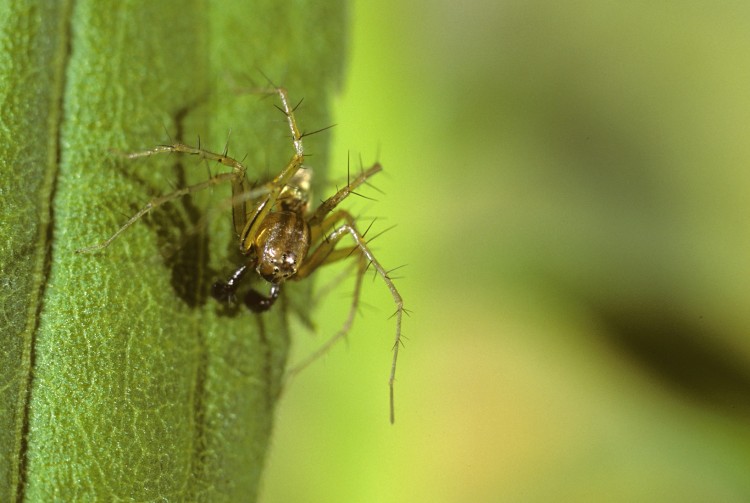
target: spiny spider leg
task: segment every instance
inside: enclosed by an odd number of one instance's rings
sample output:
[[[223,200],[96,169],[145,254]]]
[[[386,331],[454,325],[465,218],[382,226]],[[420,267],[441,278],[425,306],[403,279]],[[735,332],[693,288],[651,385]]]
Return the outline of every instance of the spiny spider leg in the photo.
[[[349,234],[356,243],[355,252],[359,253],[360,265],[358,269],[353,300],[348,317],[342,329],[333,336],[316,352],[289,371],[288,375],[292,377],[313,361],[322,355],[339,340],[346,336],[352,324],[358,303],[362,280],[368,264],[373,266],[377,274],[381,276],[392,296],[396,309],[396,332],[393,349],[392,365],[389,379],[390,401],[390,419],[392,424],[395,420],[394,405],[394,389],[396,365],[401,342],[401,329],[402,317],[404,310],[402,298],[388,273],[377,260],[361,235],[354,225],[354,218],[347,212],[342,210],[334,213],[323,221],[328,225],[334,220],[342,220],[346,222],[328,235],[312,253],[309,260],[298,272],[296,278],[302,279],[321,266],[345,258],[353,251],[349,248],[338,250],[333,250],[339,240]]]
[[[245,167],[238,161],[226,155],[226,147],[222,154],[217,154],[203,149],[199,147],[197,148],[182,144],[177,144],[173,145],[158,146],[152,149],[125,155],[131,159],[148,156],[160,153],[183,153],[196,156],[211,161],[215,161],[232,168],[232,173],[233,177],[231,180],[233,199],[233,219],[236,231],[239,233],[244,225],[245,217],[245,205],[235,202],[235,198],[248,192],[250,188],[245,177]]]
[[[311,230],[311,242],[320,244],[308,256],[293,279],[303,279],[320,267],[346,258],[357,253],[359,264],[356,279],[353,300],[347,319],[341,329],[318,350],[288,372],[288,378],[293,377],[305,367],[325,353],[332,346],[346,335],[351,327],[357,309],[363,276],[369,265],[373,266],[375,270],[383,279],[391,294],[396,305],[396,332],[391,371],[389,379],[390,401],[390,420],[394,423],[394,388],[396,364],[401,341],[401,323],[404,310],[403,301],[395,285],[385,269],[379,263],[367,245],[363,237],[356,228],[354,216],[344,210],[333,211],[343,200],[370,177],[382,170],[381,165],[377,163],[364,171],[333,196],[323,202],[308,220]],[[348,234],[354,239],[355,246],[335,250],[339,240]],[[325,232],[341,221],[345,222],[326,236]]]
[[[225,155],[213,153],[209,151],[182,144],[174,144],[172,145],[161,145],[147,150],[131,153],[126,153],[122,155],[129,159],[144,157],[165,153],[182,153],[199,156],[204,159],[215,161],[233,168],[232,172],[218,174],[204,181],[155,198],[150,201],[134,215],[112,235],[104,241],[98,244],[76,250],[76,253],[90,253],[107,247],[121,234],[145,215],[157,207],[184,196],[227,181],[231,182],[233,186],[243,186],[245,167],[238,161]]]
[[[76,253],[90,253],[107,247],[121,234],[145,215],[157,207],[184,196],[227,181],[231,182],[233,195],[232,200],[234,225],[237,233],[241,235],[241,250],[246,251],[257,233],[259,225],[271,210],[284,186],[300,168],[304,159],[302,140],[292,109],[289,105],[286,89],[281,88],[273,89],[279,96],[283,105],[281,110],[286,116],[293,139],[295,154],[282,172],[270,182],[264,185],[262,191],[267,192],[265,199],[259,203],[247,195],[255,192],[249,185],[245,177],[245,168],[239,161],[224,154],[217,154],[201,148],[192,147],[184,144],[162,145],[144,151],[122,154],[129,159],[133,159],[166,153],[182,153],[196,156],[211,161],[215,161],[232,168],[232,172],[219,174],[197,184],[189,186],[151,200],[112,235],[101,243],[76,250]]]
[[[290,108],[286,89],[275,87],[274,91],[279,95],[282,105],[280,109],[286,117],[292,137],[295,153],[286,166],[273,180],[266,185],[273,188],[263,201],[255,204],[245,204],[244,224],[240,229],[235,220],[235,225],[240,236],[240,249],[242,253],[248,253],[252,246],[264,220],[273,209],[283,189],[302,166],[304,161],[304,151],[302,141],[302,136],[297,126],[293,108]],[[241,194],[233,194],[233,197],[241,197]]]
[[[233,181],[235,178],[235,173],[222,173],[197,184],[186,187],[165,195],[152,199],[113,234],[108,238],[102,242],[91,246],[78,249],[75,253],[91,253],[105,248],[111,244],[116,238],[141,218],[156,208],[171,201],[187,195],[227,181]]]
[[[345,224],[341,226],[329,236],[329,240],[336,241],[348,233],[352,237],[363,254],[382,278],[389,290],[396,306],[395,319],[396,317],[396,332],[393,349],[393,354],[391,370],[389,379],[390,401],[390,420],[392,424],[395,420],[394,407],[394,387],[396,367],[398,355],[401,344],[401,332],[402,316],[404,311],[403,300],[388,273],[376,259],[360,234],[351,224]]]
[[[375,164],[359,174],[354,180],[350,182],[336,193],[325,201],[319,206],[308,220],[308,223],[313,230],[317,227],[322,227],[322,223],[325,217],[332,211],[349,195],[358,187],[375,174],[383,170],[379,162]]]
[[[285,380],[290,380],[315,361],[324,355],[338,342],[348,334],[353,324],[358,308],[362,283],[366,269],[366,262],[359,257],[352,300],[347,318],[342,326],[337,333],[332,336],[318,349],[286,372]],[[393,422],[393,412],[391,412],[391,422]],[[393,404],[390,405],[392,410]]]
[[[338,210],[328,216],[318,228],[317,232],[311,230],[313,237],[312,242],[315,243],[321,241],[319,245],[312,251],[308,253],[308,257],[298,271],[296,277],[302,279],[310,275],[319,267],[325,264],[330,264],[351,256],[353,252],[358,251],[358,246],[355,246],[342,249],[334,249],[338,241],[332,239],[324,234],[324,229],[333,229],[338,222],[344,221],[350,225],[355,227],[355,220],[353,216],[345,210]]]
[[[220,163],[233,168],[233,172],[243,176],[246,168],[238,161],[224,154],[217,154],[198,147],[193,147],[183,144],[178,143],[170,145],[160,145],[148,150],[123,154],[123,156],[129,159],[133,159],[143,157],[147,157],[163,153],[185,153],[191,155],[195,155],[201,158]]]

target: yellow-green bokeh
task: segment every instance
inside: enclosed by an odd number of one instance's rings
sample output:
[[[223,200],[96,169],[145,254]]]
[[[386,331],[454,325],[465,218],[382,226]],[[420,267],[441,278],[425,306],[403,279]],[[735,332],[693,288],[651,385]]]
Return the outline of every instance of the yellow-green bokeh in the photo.
[[[356,203],[383,228],[399,224],[375,242],[379,258],[389,267],[407,264],[398,283],[413,315],[404,322],[407,341],[398,366],[396,425],[387,424],[387,383],[393,327],[389,296],[378,279],[366,282],[365,306],[348,340],[299,377],[289,389],[280,406],[262,502],[747,501],[750,496],[750,308],[750,197],[750,144],[747,132],[750,110],[750,5],[740,2],[450,2],[446,1],[374,2],[355,1],[348,81],[339,105],[331,176],[345,176],[347,149],[367,163],[379,158],[386,172],[373,183],[385,192],[375,204]],[[315,312],[318,333],[294,342],[299,359],[343,322],[348,291],[345,285]]]

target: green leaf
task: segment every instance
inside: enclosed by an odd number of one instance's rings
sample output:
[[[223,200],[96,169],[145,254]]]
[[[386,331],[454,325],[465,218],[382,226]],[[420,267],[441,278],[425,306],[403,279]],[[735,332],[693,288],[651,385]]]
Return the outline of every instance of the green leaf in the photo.
[[[173,136],[221,152],[231,128],[230,154],[245,161],[253,178],[278,171],[292,155],[291,141],[274,101],[238,90],[267,84],[263,75],[288,88],[293,101],[305,98],[296,115],[303,130],[312,131],[329,125],[328,103],[341,75],[345,16],[342,2],[229,1],[225,2],[49,2],[8,0],[0,5],[0,128],[2,267],[0,333],[2,337],[0,435],[0,501],[155,500],[253,501],[269,440],[290,336],[285,325],[285,298],[263,317],[224,308],[207,295],[211,283],[238,265],[228,212],[210,212],[206,208],[222,208],[230,189],[223,186],[168,205],[132,226],[107,249],[88,256],[74,253],[109,236],[149,197],[207,178],[206,164],[166,155],[139,161],[122,161],[109,150],[139,150],[170,141],[164,130]],[[322,133],[305,139],[319,181],[327,160],[327,135]]]

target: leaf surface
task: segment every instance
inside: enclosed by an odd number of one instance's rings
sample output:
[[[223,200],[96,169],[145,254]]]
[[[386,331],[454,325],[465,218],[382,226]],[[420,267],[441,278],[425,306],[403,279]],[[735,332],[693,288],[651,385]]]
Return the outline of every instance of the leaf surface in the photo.
[[[135,151],[171,141],[164,132],[177,139],[221,151],[231,128],[230,155],[243,159],[252,178],[279,171],[293,153],[276,101],[241,91],[243,87],[267,86],[263,73],[289,89],[292,100],[306,99],[296,113],[304,130],[328,126],[328,98],[340,80],[344,15],[341,2],[280,4],[275,2],[162,2],[128,1],[111,4],[89,0],[72,2],[5,2],[0,8],[0,95],[4,102],[0,124],[2,232],[6,240],[0,245],[3,360],[0,364],[0,447],[6,455],[0,458],[0,501],[101,500],[252,501],[257,492],[289,341],[283,301],[263,317],[224,308],[207,295],[212,282],[228,274],[240,263],[230,230],[232,218],[220,211],[230,189],[222,186],[167,205],[130,228],[108,248],[94,254],[75,254],[75,250],[106,238],[151,197],[203,179],[220,169],[187,159],[167,156],[125,162],[110,150]],[[328,159],[325,134],[305,140],[319,176]]]

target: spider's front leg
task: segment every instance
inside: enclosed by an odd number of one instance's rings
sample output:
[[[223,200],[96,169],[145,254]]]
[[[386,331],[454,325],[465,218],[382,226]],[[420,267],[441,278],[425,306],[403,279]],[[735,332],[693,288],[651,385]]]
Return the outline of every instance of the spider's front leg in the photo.
[[[170,193],[155,198],[150,201],[109,237],[101,243],[76,250],[76,253],[91,253],[107,247],[126,230],[151,211],[167,203],[185,196],[225,182],[231,182],[232,186],[244,186],[245,182],[244,176],[245,168],[240,162],[224,154],[216,154],[209,151],[180,144],[162,145],[149,150],[121,155],[129,159],[133,159],[166,153],[179,153],[199,156],[204,159],[215,161],[232,168],[231,172],[218,174],[202,182],[182,188]]]

